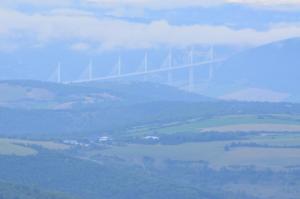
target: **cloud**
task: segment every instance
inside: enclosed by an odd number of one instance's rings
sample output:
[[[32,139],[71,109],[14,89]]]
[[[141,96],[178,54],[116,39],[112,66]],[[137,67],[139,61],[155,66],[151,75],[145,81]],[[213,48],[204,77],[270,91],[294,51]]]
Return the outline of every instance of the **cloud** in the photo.
[[[92,5],[97,5],[103,7],[134,7],[158,9],[166,9],[183,7],[198,6],[209,6],[224,3],[224,0],[163,0],[165,1],[157,0],[82,0],[84,3]]]
[[[47,13],[45,14],[50,15],[58,15],[63,16],[61,15],[68,16],[94,16],[94,13],[92,12],[87,11],[78,9],[62,8],[58,9],[53,9],[51,10]]]
[[[72,45],[71,44],[71,49],[75,51],[85,51],[90,49],[90,45],[89,44],[80,42],[81,43],[76,43]]]
[[[46,43],[54,41],[70,41],[74,43],[78,43],[93,44],[90,46],[98,46],[102,49],[131,48],[148,48],[160,46],[180,46],[184,47],[199,44],[218,44],[241,45],[259,45],[277,40],[300,36],[300,24],[282,24],[272,27],[268,30],[264,31],[259,31],[252,29],[243,29],[237,30],[224,26],[202,25],[191,25],[181,26],[171,25],[167,22],[163,20],[149,23],[137,23],[107,18],[98,18],[93,15],[71,10],[61,10],[58,12],[51,12],[47,14],[27,14],[13,10],[0,9],[0,36],[19,43],[23,41],[30,41],[35,45],[38,43]]]
[[[53,7],[63,7],[68,8],[82,6],[84,7],[89,6],[94,6],[111,9],[128,8],[157,9],[155,10],[168,9],[172,9],[188,7],[201,6],[212,6],[225,4],[232,3],[245,4],[257,6],[268,7],[276,7],[287,6],[293,8],[296,6],[300,6],[300,0],[162,0],[100,0],[1,0],[1,4],[0,7],[16,7],[25,5],[27,6],[42,7],[40,6]]]
[[[73,2],[74,4],[74,0],[1,0],[1,7],[16,7],[24,5],[35,6],[70,6]]]
[[[269,6],[286,6],[290,5],[291,6],[296,5],[300,5],[300,1],[298,0],[266,0],[228,0],[225,2],[229,3],[233,3],[250,4],[254,5]]]
[[[277,1],[271,0],[163,0],[165,1],[157,0],[82,0],[85,4],[96,5],[103,7],[108,7],[112,8],[121,7],[134,7],[154,9],[171,9],[184,7],[201,6],[211,6],[230,3],[249,4],[249,5],[260,6],[272,7],[277,6],[296,6],[294,5],[300,6],[300,0],[275,0]]]
[[[0,36],[0,52],[11,52],[15,51],[18,47],[19,46],[15,43],[11,43],[7,41],[3,41]]]

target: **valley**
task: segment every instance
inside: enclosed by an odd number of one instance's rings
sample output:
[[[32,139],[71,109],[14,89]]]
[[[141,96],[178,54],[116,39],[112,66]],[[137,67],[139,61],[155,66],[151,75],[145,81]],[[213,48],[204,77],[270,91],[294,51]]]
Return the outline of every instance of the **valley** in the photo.
[[[189,93],[166,86],[147,83],[118,83],[103,85],[96,84],[82,85],[64,85],[25,81],[21,82],[5,82],[6,86],[10,84],[18,87],[10,98],[6,98],[0,112],[0,163],[0,177],[2,181],[16,185],[24,184],[51,192],[62,192],[72,197],[93,199],[108,198],[124,199],[132,197],[132,193],[140,198],[176,198],[259,199],[270,197],[277,199],[284,193],[284,185],[290,184],[289,189],[296,188],[300,185],[300,105],[295,103],[239,102],[217,100]],[[52,99],[37,98],[35,95],[41,96],[39,92],[29,95],[24,93],[27,89],[51,93]],[[65,104],[72,101],[72,106],[56,109],[52,104]],[[290,190],[287,197],[296,199],[299,192]],[[145,87],[152,87],[151,95],[141,92]],[[160,97],[162,92],[174,97],[168,98]],[[259,194],[253,193],[253,189],[257,189]],[[89,104],[85,101],[89,95]],[[36,101],[40,104],[37,108]]]
[[[0,199],[300,199],[300,58],[300,0],[67,0],[0,0]]]

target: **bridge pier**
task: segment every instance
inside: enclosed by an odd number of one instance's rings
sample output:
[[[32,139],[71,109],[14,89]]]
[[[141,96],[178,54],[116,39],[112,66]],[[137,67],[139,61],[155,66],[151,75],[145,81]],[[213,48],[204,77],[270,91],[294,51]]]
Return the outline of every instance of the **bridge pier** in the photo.
[[[195,75],[196,73],[195,68],[201,66],[209,69],[209,79],[210,81],[213,77],[214,68],[213,67],[215,63],[223,62],[224,60],[220,59],[215,61],[214,49],[212,47],[209,53],[201,53],[208,59],[204,61],[195,61],[194,58],[195,54],[192,49],[189,56],[189,60],[187,64],[178,65],[174,66],[172,54],[171,50],[168,56],[164,61],[163,67],[159,67],[151,69],[149,69],[148,62],[148,54],[146,53],[143,63],[143,67],[142,71],[138,71],[126,73],[122,71],[122,63],[121,56],[119,56],[116,64],[113,70],[113,74],[107,76],[101,77],[97,77],[93,76],[92,61],[89,65],[88,78],[84,78],[83,80],[73,81],[69,83],[78,83],[92,81],[101,81],[119,79],[123,78],[140,77],[146,81],[148,76],[151,75],[158,74],[167,75],[167,79],[165,82],[170,85],[174,87],[174,78],[173,80],[174,71],[176,71],[184,69],[188,70],[188,82],[187,89],[191,92],[195,92]],[[57,82],[61,82],[61,69],[59,63],[57,70],[56,69]]]
[[[169,85],[172,86],[173,84],[173,72],[172,74],[173,60],[172,61],[173,57],[172,52],[171,49],[169,54],[168,61],[168,70],[169,68],[167,80]]]
[[[191,67],[189,69],[189,75],[188,80],[189,86],[188,90],[191,92],[195,91],[194,90],[194,69],[195,68]],[[193,48],[190,52],[189,56],[190,60],[191,61],[189,61],[192,66],[194,63],[194,53]]]
[[[189,70],[189,86],[188,90],[191,92],[195,91],[194,90],[194,69],[192,66]]]
[[[146,51],[144,59],[144,71],[145,75],[143,76],[143,80],[146,81],[148,80],[147,76],[148,70],[148,54]]]
[[[122,68],[122,63],[121,56],[118,57],[117,70],[117,76],[121,76]]]
[[[209,81],[211,81],[213,77],[214,69],[213,61],[215,56],[214,47],[212,46],[210,50],[210,57],[209,58],[211,62],[209,66]]]
[[[89,81],[92,81],[93,79],[93,64],[92,60],[90,60],[88,72],[88,77]]]
[[[61,64],[62,63],[58,62],[57,71],[57,83],[61,83]]]

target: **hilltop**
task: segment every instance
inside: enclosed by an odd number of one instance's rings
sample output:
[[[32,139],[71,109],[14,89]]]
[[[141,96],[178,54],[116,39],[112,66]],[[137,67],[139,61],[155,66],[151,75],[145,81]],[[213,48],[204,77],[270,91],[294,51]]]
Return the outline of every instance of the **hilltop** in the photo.
[[[300,102],[299,88],[298,85],[299,81],[300,65],[299,53],[300,49],[300,37],[291,39],[275,42],[248,50],[235,55],[219,66],[215,70],[214,79],[209,92],[221,98],[226,99],[261,101],[289,101]]]

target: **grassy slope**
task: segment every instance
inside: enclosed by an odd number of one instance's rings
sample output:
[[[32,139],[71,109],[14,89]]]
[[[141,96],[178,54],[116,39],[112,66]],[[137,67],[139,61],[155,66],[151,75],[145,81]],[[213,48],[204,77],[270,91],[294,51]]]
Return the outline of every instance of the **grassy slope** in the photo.
[[[0,155],[13,155],[22,156],[35,155],[39,152],[30,146],[38,146],[46,149],[53,150],[64,150],[69,148],[69,146],[62,144],[46,141],[32,141],[28,140],[10,139],[0,139]]]

